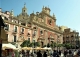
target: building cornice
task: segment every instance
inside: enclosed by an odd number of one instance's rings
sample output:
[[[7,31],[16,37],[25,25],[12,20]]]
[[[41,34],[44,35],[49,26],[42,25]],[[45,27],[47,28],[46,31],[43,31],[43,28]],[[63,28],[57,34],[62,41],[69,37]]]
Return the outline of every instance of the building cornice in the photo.
[[[16,17],[13,17],[12,20],[16,20],[26,23],[29,19],[30,18],[24,19],[20,19]]]
[[[4,22],[10,24],[22,27],[28,29],[30,28],[26,26],[25,26],[15,23],[5,20],[4,21]]]
[[[34,19],[32,23],[45,29],[55,32],[61,34],[62,34],[64,33],[58,30],[54,30],[54,29],[49,27],[45,24],[42,24],[38,22],[38,24]]]

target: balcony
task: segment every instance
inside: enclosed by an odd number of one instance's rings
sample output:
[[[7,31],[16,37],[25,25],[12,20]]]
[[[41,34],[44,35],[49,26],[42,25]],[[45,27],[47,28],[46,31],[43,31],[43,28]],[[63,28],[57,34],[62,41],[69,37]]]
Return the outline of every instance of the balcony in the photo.
[[[24,32],[20,32],[20,35],[24,34]]]
[[[12,34],[16,34],[17,32],[17,30],[13,30]]]
[[[31,35],[33,36],[33,38],[37,35],[35,34]]]
[[[6,33],[7,33],[9,29],[6,27],[4,29]]]
[[[54,38],[48,38],[48,40],[54,40]]]
[[[54,40],[54,38],[51,34],[48,38],[48,40]],[[59,39],[59,36],[58,37]]]
[[[5,24],[4,30],[8,31],[9,29],[9,25],[7,24]]]
[[[4,27],[5,30],[8,30],[8,27]]]
[[[46,39],[41,38],[38,38],[38,40],[44,40]]]
[[[27,24],[28,27],[31,27],[31,24]]]
[[[25,36],[20,35],[17,41],[18,42],[23,42],[25,40],[24,37]]]
[[[39,37],[38,40],[42,40],[41,41],[46,39],[42,38],[44,37]]]

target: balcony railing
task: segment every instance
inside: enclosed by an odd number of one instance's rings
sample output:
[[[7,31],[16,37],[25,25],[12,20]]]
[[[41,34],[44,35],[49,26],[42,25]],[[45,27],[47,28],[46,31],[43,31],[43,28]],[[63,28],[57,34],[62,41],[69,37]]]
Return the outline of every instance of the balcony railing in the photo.
[[[54,38],[47,38],[50,40],[54,40]]]
[[[17,32],[17,30],[13,30],[13,32],[11,33],[16,34]]]
[[[44,35],[40,35],[38,39],[43,40],[45,40]]]
[[[20,35],[24,34],[24,32],[20,32]]]
[[[29,27],[31,27],[31,24],[26,25]]]
[[[31,35],[34,37],[37,35],[35,34]]]
[[[8,31],[8,27],[3,28]]]

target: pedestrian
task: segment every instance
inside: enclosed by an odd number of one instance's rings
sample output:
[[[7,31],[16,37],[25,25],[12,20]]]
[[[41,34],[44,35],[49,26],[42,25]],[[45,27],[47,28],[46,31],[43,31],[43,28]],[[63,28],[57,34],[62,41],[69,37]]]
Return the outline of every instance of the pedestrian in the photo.
[[[59,55],[57,51],[55,50],[54,49],[53,56],[54,57],[59,57]]]
[[[37,53],[37,57],[42,57],[42,56],[40,49]]]
[[[12,53],[12,57],[15,57],[15,53],[13,51]]]
[[[44,51],[43,57],[47,57],[47,53]]]

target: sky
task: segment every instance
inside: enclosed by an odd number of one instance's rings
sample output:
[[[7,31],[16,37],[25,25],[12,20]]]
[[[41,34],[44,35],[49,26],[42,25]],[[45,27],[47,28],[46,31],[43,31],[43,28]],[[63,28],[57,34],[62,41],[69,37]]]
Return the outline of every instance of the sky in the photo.
[[[39,12],[41,12],[43,6],[46,6],[50,8],[51,10],[50,15],[53,15],[53,12],[55,14],[56,18],[57,19],[56,24],[60,26],[63,25],[68,27],[72,29],[80,32],[80,25],[79,27],[80,19],[80,0],[0,0],[0,9],[1,7],[3,11],[7,11],[5,10],[10,11],[13,9],[14,10],[14,14],[15,16],[21,13],[22,11],[22,9],[24,5],[24,3],[26,3],[27,13],[29,14],[33,12],[33,10],[36,14],[37,10]]]

